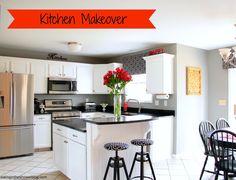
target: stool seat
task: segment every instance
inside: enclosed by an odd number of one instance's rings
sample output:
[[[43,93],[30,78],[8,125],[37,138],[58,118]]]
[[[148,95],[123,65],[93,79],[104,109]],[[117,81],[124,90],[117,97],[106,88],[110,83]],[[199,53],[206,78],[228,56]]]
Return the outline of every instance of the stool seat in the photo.
[[[121,142],[109,142],[111,143],[106,143],[104,146],[104,148],[108,150],[112,150],[115,151],[115,157],[111,157],[109,158],[105,173],[103,180],[106,180],[109,169],[109,168],[113,168],[114,170],[113,176],[113,180],[120,180],[120,168],[123,168],[125,173],[126,179],[129,180],[129,177],[125,162],[123,157],[118,156],[118,151],[124,150],[128,149],[129,145],[125,143]]]
[[[149,146],[153,144],[153,141],[149,139],[133,139],[131,142],[131,144],[138,146]]]
[[[104,146],[104,148],[108,150],[112,150],[117,151],[129,149],[127,148],[129,147],[128,144],[120,142],[112,142],[110,143],[106,143]]]

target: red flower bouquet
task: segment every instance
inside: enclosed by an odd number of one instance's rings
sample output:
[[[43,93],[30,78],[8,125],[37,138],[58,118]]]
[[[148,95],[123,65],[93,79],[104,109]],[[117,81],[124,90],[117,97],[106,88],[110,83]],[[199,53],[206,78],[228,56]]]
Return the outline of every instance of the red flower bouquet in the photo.
[[[108,71],[104,76],[104,85],[111,89],[111,94],[121,94],[122,91],[125,86],[128,82],[132,80],[132,78],[130,74],[122,68],[117,67],[114,71]]]
[[[110,95],[114,95],[114,114],[116,118],[119,118],[121,114],[121,95],[122,91],[126,84],[132,80],[132,78],[130,74],[122,68],[117,67],[114,71],[108,71],[104,76],[104,85],[111,89]]]

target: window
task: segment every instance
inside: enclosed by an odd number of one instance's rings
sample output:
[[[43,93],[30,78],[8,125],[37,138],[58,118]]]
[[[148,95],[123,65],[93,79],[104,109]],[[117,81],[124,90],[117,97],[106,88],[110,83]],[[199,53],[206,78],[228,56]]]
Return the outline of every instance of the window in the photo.
[[[147,94],[146,91],[146,74],[140,74],[136,75],[132,75],[132,79],[134,79],[128,83],[125,88],[126,100],[131,99],[136,99],[140,101],[138,102],[152,103],[152,94]]]

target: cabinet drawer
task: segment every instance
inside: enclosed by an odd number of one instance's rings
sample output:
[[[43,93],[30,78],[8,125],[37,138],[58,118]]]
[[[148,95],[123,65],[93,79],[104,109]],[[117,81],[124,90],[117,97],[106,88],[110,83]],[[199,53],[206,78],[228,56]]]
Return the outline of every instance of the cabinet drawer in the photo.
[[[34,115],[34,121],[49,121],[50,123],[51,119],[51,115],[49,114],[45,115]]]
[[[86,133],[83,133],[72,129],[68,129],[67,132],[67,137],[72,140],[76,142],[80,143],[84,145],[86,145]]]
[[[67,133],[68,129],[67,128],[57,124],[53,123],[53,132],[63,136],[67,137]]]

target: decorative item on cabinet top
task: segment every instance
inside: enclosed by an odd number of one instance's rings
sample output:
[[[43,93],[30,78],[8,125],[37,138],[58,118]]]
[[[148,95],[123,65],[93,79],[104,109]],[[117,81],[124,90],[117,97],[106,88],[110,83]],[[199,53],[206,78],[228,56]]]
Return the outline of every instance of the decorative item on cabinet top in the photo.
[[[62,60],[66,61],[68,59],[66,58],[65,58],[61,56],[60,56],[56,53],[49,53],[47,57],[48,60]]]

